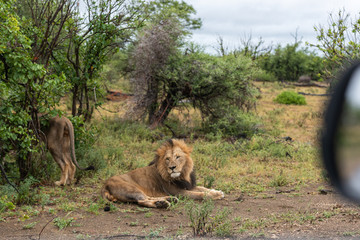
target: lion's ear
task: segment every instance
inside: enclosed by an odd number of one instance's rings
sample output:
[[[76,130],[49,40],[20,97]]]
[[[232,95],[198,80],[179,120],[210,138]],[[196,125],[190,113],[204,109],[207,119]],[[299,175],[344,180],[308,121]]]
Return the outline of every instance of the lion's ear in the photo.
[[[182,149],[182,151],[188,154],[190,154],[192,151],[193,150],[192,147],[187,146],[184,140],[177,140],[176,143],[176,145]]]
[[[159,155],[157,153],[154,158],[149,164],[149,165],[147,166],[156,165],[159,159]]]
[[[190,155],[193,149],[192,147],[188,147],[187,145],[183,145],[181,149],[182,149],[183,152],[189,155]]]
[[[192,153],[193,149],[192,147],[187,147],[188,149],[189,154]]]

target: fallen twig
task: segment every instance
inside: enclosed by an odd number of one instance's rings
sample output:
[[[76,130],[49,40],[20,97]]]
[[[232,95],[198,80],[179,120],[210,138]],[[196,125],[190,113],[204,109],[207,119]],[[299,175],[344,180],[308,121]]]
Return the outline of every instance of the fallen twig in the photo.
[[[316,83],[312,82],[308,83],[300,83],[294,82],[296,83],[291,83],[292,85],[302,87],[315,87],[324,88],[328,88],[328,86],[327,85],[323,85]]]
[[[41,238],[41,235],[44,230],[48,224],[54,220],[57,216],[54,217],[46,223],[42,229],[41,230],[39,234],[39,236],[38,240],[42,239]]]
[[[310,96],[331,96],[331,94],[314,94],[310,93],[298,92],[298,94]]]

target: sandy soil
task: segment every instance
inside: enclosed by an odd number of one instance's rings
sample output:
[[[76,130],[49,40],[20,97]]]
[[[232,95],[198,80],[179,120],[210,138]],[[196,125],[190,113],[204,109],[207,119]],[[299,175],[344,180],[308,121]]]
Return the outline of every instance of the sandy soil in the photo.
[[[360,239],[359,223],[360,217],[358,206],[345,200],[328,185],[314,185],[305,187],[299,190],[288,188],[282,188],[252,196],[245,195],[236,192],[226,195],[225,199],[216,201],[216,208],[220,209],[226,207],[231,210],[232,228],[231,235],[227,238],[244,239],[250,238],[271,239]],[[52,222],[55,216],[48,213],[44,213],[23,222],[11,217],[7,218],[5,222],[0,222],[0,239],[138,239],[154,237],[164,239],[174,238],[181,239],[194,238],[187,216],[181,206],[175,210],[157,209],[144,209],[132,204],[118,204],[115,212],[102,212],[97,215],[88,212],[76,211],[70,213],[62,213],[58,217],[63,217],[67,214],[75,219],[72,226],[59,230]],[[23,229],[24,225],[32,222],[38,222],[32,229]],[[253,222],[253,227],[245,227],[244,222]],[[215,234],[209,234],[202,238],[216,238]]]

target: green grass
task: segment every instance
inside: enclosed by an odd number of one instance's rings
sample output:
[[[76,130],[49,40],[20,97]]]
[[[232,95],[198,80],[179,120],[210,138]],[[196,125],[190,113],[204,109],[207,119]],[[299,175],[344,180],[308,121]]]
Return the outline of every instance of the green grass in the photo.
[[[282,225],[292,225],[296,226],[303,225],[316,224],[316,222],[320,222],[340,214],[344,214],[343,212],[334,210],[332,211],[289,211],[284,213],[276,214],[272,214],[264,217],[254,218],[243,218],[240,216],[234,218],[232,222],[235,222],[237,227],[236,232],[241,234],[245,233],[252,237],[253,234],[263,233],[265,229],[269,226]]]
[[[53,220],[54,225],[60,230],[64,229],[68,227],[73,226],[71,225],[75,222],[74,218],[70,217],[72,218],[65,218],[67,217],[62,218],[58,217]]]
[[[353,231],[351,232],[343,232],[342,235],[346,237],[359,237],[360,235],[360,231]]]
[[[139,222],[137,221],[133,221],[135,222],[130,222],[130,224],[128,225],[133,226],[138,226],[139,224]]]
[[[144,215],[145,218],[151,218],[149,217],[153,216],[153,212],[146,212]]]
[[[148,232],[148,237],[151,238],[156,238],[160,236],[160,233],[165,229],[162,227],[160,227],[156,229],[150,229],[149,234]]]
[[[192,228],[194,236],[201,236],[214,233],[217,236],[222,237],[231,236],[233,227],[229,217],[231,210],[227,208],[220,209],[214,212],[214,202],[210,199],[206,199],[201,202],[196,202],[188,198],[185,203],[185,211],[190,223],[190,227]]]
[[[23,229],[30,229],[34,228],[37,223],[38,222],[33,222],[23,225]]]

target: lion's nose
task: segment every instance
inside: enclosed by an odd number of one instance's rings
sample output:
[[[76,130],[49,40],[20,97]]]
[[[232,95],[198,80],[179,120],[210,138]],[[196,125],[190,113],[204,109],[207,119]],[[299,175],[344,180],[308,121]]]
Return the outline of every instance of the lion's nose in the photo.
[[[177,167],[175,166],[170,166],[169,169],[171,170],[173,170]]]

